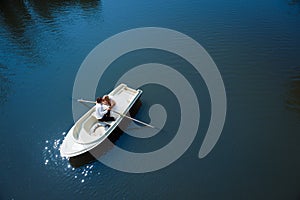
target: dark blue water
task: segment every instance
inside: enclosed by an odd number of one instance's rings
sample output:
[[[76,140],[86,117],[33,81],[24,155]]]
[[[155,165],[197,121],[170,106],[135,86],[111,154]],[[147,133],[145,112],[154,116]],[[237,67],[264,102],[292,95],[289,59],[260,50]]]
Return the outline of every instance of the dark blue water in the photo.
[[[20,2],[8,1],[0,1],[0,128],[1,132],[0,199],[142,199],[300,199],[300,194],[300,37],[300,2],[295,0],[251,1],[129,1],[41,1],[29,0]],[[186,77],[194,86],[201,105],[201,121],[197,136],[188,150],[178,160],[167,167],[150,173],[136,174],[121,172],[110,168],[99,162],[93,162],[74,169],[68,160],[61,158],[58,149],[66,133],[74,123],[72,115],[72,90],[77,71],[84,59],[95,46],[109,37],[122,31],[134,28],[151,26],[170,28],[188,35],[200,43],[211,55],[218,67],[223,78],[227,96],[227,113],[226,122],[221,136],[213,151],[203,159],[198,159],[198,152],[203,140],[210,116],[208,92],[202,79],[192,71],[185,68],[185,61],[167,53],[152,50],[135,52],[125,55],[115,62],[107,73],[111,81],[96,89],[99,95],[106,93],[122,73],[139,64],[156,61],[182,70]],[[145,152],[159,148],[170,141],[175,136],[171,133],[140,141],[125,134],[115,143],[125,149],[138,152]],[[136,117],[148,121],[147,108],[157,100],[148,94],[164,94],[163,88],[144,87],[144,93],[141,99],[144,103]],[[172,95],[165,92],[166,96],[160,95],[162,102],[168,102]],[[177,128],[176,124],[169,124],[171,130]]]

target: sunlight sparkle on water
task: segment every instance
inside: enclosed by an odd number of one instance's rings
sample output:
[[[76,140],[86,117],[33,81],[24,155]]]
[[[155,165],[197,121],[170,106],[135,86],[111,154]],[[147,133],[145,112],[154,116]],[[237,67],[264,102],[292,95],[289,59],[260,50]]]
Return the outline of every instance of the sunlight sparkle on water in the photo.
[[[43,150],[44,161],[44,165],[48,167],[50,169],[56,169],[58,168],[64,171],[62,172],[67,175],[67,178],[70,174],[74,180],[77,179],[81,182],[79,183],[84,183],[88,180],[90,180],[93,178],[92,174],[96,175],[100,175],[100,172],[93,170],[97,170],[98,169],[94,169],[94,164],[91,164],[85,165],[79,168],[75,168],[68,162],[68,158],[62,157],[60,155],[59,148],[63,140],[61,139],[56,139],[52,140],[46,140],[45,143],[46,144]],[[94,174],[93,171],[95,172]]]

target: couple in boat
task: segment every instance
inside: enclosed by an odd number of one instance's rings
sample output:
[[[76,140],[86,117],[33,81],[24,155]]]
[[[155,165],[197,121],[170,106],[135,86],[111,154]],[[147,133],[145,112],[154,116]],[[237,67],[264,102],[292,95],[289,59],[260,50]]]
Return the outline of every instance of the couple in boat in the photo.
[[[110,111],[115,105],[115,101],[108,96],[109,95],[105,95],[102,97],[98,97],[96,101],[96,105],[95,116],[98,120],[98,121],[103,122],[113,121],[115,120],[113,116],[112,118],[110,115]]]

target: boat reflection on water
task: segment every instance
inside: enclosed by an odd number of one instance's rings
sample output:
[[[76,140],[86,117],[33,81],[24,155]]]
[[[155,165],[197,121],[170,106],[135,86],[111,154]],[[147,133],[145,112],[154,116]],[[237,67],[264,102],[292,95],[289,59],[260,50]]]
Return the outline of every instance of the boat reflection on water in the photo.
[[[96,162],[98,158],[99,158],[105,154],[114,147],[115,142],[119,139],[124,132],[123,133],[124,128],[128,126],[131,122],[131,120],[126,118],[123,118],[118,127],[100,144],[96,147],[89,151],[79,155],[78,156],[70,157],[69,160],[70,165],[75,168],[78,168],[84,165],[94,162]],[[138,99],[132,107],[129,112],[130,116],[134,117],[137,113],[142,104],[140,100]]]

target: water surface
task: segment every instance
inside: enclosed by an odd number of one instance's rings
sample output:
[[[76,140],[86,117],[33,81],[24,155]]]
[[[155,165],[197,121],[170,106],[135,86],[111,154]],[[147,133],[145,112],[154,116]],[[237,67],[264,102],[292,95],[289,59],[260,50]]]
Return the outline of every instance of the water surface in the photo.
[[[0,1],[0,102],[1,158],[0,199],[60,199],[64,198],[81,199],[159,199],[300,199],[300,122],[300,5],[299,1],[278,0],[270,1],[157,1],[99,1],[93,0],[79,1],[43,1],[30,0],[20,2]],[[60,157],[58,149],[66,133],[73,124],[72,111],[72,90],[77,71],[87,54],[98,44],[114,34],[133,28],[150,26],[170,28],[185,33],[203,45],[215,61],[223,78],[226,90],[228,103],[226,123],[219,141],[211,153],[203,159],[198,158],[198,152],[208,126],[210,114],[210,101],[206,87],[201,77],[194,72],[184,60],[166,52],[152,50],[138,51],[123,56],[114,62],[107,73],[111,80],[97,89],[99,95],[108,92],[122,74],[136,65],[151,62],[164,63],[182,71],[195,89],[201,106],[201,121],[197,136],[190,147],[181,158],[166,168],[146,174],[131,174],[117,171],[106,166],[99,162],[94,162],[75,169],[70,165],[69,161]],[[161,134],[149,139],[138,139],[122,134],[115,144],[125,149],[138,152],[145,152],[160,148],[169,142],[176,132],[177,125],[168,123],[169,130],[176,130],[165,135]],[[142,98],[143,106],[136,117],[145,121],[150,120],[147,114],[149,106],[157,102],[153,95],[163,96],[159,103],[167,105],[173,97],[166,89],[155,86],[145,86]],[[178,111],[170,109],[168,114],[176,118]]]

